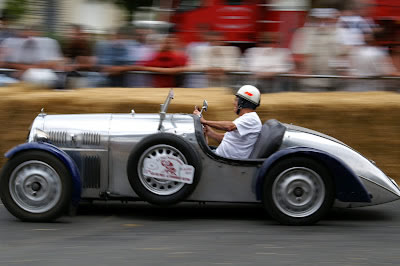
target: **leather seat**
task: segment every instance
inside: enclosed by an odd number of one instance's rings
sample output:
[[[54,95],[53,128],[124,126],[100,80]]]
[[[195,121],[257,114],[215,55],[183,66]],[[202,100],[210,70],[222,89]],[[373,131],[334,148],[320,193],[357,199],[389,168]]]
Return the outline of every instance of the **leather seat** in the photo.
[[[262,127],[260,134],[253,150],[249,157],[250,159],[267,158],[271,155],[278,150],[282,143],[284,134],[286,130],[286,128],[283,124],[278,121],[274,119],[271,119],[264,123]]]

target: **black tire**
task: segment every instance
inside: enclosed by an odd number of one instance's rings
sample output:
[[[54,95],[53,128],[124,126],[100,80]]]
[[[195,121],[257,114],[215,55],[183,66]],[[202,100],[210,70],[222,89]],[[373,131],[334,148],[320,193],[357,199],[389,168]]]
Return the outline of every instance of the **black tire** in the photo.
[[[72,183],[70,173],[62,162],[57,158],[48,152],[37,150],[31,150],[19,153],[13,156],[3,167],[0,177],[0,196],[4,205],[10,213],[23,221],[38,222],[47,222],[52,221],[64,214],[69,206],[71,200],[72,190]]]
[[[312,159],[304,157],[290,157],[277,162],[270,170],[264,180],[262,201],[267,212],[275,219],[282,224],[291,225],[310,225],[317,222],[331,209],[335,196],[334,184],[330,174],[324,166]]]
[[[200,179],[202,170],[200,157],[192,145],[180,137],[172,134],[164,133],[158,133],[144,138],[135,148],[131,154],[128,161],[128,169],[127,169],[129,181],[133,189],[140,198],[153,204],[166,206],[174,204],[184,200],[193,192]],[[166,152],[171,151],[169,152],[177,151],[178,157],[188,165],[192,165],[195,169],[193,184],[187,184],[171,181],[163,181],[153,178],[146,178],[141,173],[141,166],[142,162],[146,156],[144,153],[148,154],[153,148],[156,152],[158,147]]]

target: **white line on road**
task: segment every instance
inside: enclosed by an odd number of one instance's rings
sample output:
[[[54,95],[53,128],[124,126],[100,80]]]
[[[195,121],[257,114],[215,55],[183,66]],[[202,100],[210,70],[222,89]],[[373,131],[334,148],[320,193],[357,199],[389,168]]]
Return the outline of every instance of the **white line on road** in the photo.
[[[177,255],[188,254],[192,254],[195,252],[174,252],[170,253],[167,254],[173,255]]]
[[[271,255],[286,256],[294,256],[298,254],[294,254],[280,253],[272,253],[262,252],[258,252],[260,253],[256,253],[256,255]]]
[[[168,250],[172,248],[164,247],[150,247],[148,248],[135,248],[138,250],[157,250],[155,251],[160,250]]]
[[[123,226],[128,227],[140,227],[144,225],[140,224],[123,224]]]

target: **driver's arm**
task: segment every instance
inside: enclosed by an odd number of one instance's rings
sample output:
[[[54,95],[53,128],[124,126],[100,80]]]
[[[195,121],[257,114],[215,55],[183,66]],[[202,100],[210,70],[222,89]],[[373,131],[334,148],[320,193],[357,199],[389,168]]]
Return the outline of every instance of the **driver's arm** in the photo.
[[[202,116],[201,121],[202,125],[203,124],[219,130],[230,131],[232,131],[237,129],[235,124],[231,121],[213,121],[205,120]]]
[[[212,127],[213,128],[220,130],[227,131],[232,131],[237,129],[235,124],[231,121],[213,121],[205,120],[201,115],[200,120],[200,121],[203,125]],[[193,112],[194,115],[196,115],[200,116],[200,111],[196,106],[194,111]]]
[[[220,133],[213,130],[212,129],[212,128],[206,125],[205,126],[205,134],[209,137],[215,140],[219,143],[221,142],[224,136],[224,133]]]

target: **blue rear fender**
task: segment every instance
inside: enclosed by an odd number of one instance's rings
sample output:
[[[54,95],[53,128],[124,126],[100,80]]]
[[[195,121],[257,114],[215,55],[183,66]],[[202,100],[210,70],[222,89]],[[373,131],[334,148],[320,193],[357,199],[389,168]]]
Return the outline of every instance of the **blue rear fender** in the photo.
[[[295,147],[278,151],[265,160],[258,172],[254,183],[253,184],[253,188],[256,194],[257,200],[261,200],[262,198],[264,180],[267,178],[268,171],[272,168],[275,163],[283,159],[291,157],[307,157],[321,163],[331,173],[335,186],[335,194],[337,199],[343,202],[371,202],[369,194],[359,177],[340,159],[330,154],[320,150],[304,147]]]
[[[48,152],[56,157],[64,163],[70,173],[72,180],[72,188],[73,186],[72,195],[72,204],[77,205],[80,200],[82,187],[81,184],[81,180],[79,171],[76,165],[69,155],[55,146],[51,144],[42,142],[30,142],[28,143],[21,144],[15,147],[8,151],[5,155],[6,158],[11,159],[15,155],[21,152],[31,150],[40,150]]]

